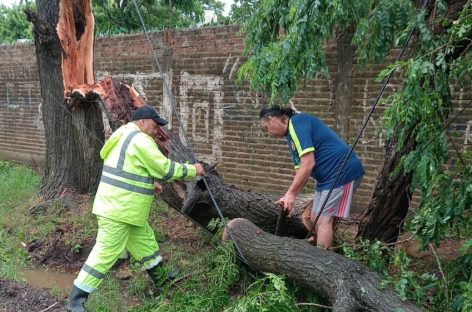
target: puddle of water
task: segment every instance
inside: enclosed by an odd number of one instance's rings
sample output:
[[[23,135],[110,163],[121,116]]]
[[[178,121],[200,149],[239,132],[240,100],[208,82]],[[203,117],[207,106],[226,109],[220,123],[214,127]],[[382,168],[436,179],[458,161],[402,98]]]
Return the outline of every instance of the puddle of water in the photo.
[[[69,295],[72,288],[73,282],[77,275],[68,273],[60,272],[46,268],[39,268],[35,269],[21,269],[20,272],[22,276],[26,279],[28,284],[35,287],[44,288],[49,290],[54,289],[57,295],[63,298],[68,298]],[[138,298],[130,297],[124,295],[120,300],[124,306],[131,307],[136,307],[141,305],[143,303]]]
[[[59,295],[64,297],[68,296],[70,292],[72,287],[73,281],[76,277],[76,274],[65,273],[56,271],[49,269],[23,269],[19,271],[31,286],[49,289],[55,289]]]

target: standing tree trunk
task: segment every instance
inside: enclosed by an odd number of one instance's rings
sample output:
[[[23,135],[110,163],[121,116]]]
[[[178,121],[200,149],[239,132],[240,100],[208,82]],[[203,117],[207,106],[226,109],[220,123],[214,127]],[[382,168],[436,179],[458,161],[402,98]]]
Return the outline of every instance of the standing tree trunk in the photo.
[[[37,12],[27,11],[28,18],[34,25],[34,35],[41,91],[42,110],[46,144],[46,160],[45,173],[41,189],[44,199],[50,199],[61,196],[67,193],[84,193],[93,191],[98,184],[101,168],[99,153],[104,138],[102,118],[99,106],[93,101],[77,105],[77,110],[72,110],[65,100],[64,95],[71,83],[90,83],[90,62],[94,58],[90,54],[93,49],[93,23],[87,14],[91,15],[91,1],[49,0],[36,0]],[[63,46],[58,34],[68,34],[69,46]],[[82,66],[78,67],[74,59],[83,59]],[[72,80],[68,77],[77,77],[84,81]],[[61,31],[56,31],[61,22],[66,24],[62,24]],[[84,37],[81,45],[77,43]]]
[[[391,175],[397,168],[402,158],[415,150],[417,144],[415,138],[417,131],[414,126],[411,128],[401,150],[397,150],[398,140],[398,136],[401,130],[402,125],[398,125],[392,138],[386,142],[384,158],[384,162],[378,174],[373,194],[370,201],[367,209],[362,218],[357,237],[362,237],[371,240],[379,240],[390,243],[397,241],[401,229],[409,208],[411,200],[411,185],[413,173],[405,173],[401,170],[394,176]],[[470,41],[472,38],[472,30],[468,34],[463,40],[458,42],[445,57],[447,65],[449,64],[464,53],[470,48]],[[450,20],[456,20],[461,11],[462,11],[468,0],[452,0],[447,3],[448,9],[443,18]],[[435,4],[431,3],[426,8],[429,13],[429,20],[433,23],[436,18],[434,15],[435,9]],[[449,88],[442,96],[444,103],[451,103],[451,96]],[[436,34],[447,31],[442,25],[435,25],[432,28]],[[442,120],[448,113],[451,107],[449,106],[446,113],[437,109],[437,113]]]
[[[391,175],[396,169],[400,162],[402,157],[413,151],[415,146],[414,141],[414,136],[410,135],[402,150],[397,150],[397,136],[387,141],[385,147],[384,161],[376,181],[373,194],[370,201],[367,209],[362,217],[357,236],[372,240],[378,240],[389,243],[397,241],[404,219],[406,216],[410,205],[411,193],[410,186],[412,179],[412,173],[405,174],[401,171],[394,176]]]

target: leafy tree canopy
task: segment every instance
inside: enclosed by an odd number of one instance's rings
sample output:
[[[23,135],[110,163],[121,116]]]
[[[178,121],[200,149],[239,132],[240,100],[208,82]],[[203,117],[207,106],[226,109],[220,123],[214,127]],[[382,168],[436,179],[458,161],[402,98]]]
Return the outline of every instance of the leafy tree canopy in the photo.
[[[193,27],[204,24],[205,10],[213,12],[218,17],[218,21],[224,21],[225,19],[222,15],[224,4],[218,0],[171,0],[172,8],[170,15],[169,0],[135,0],[138,7],[148,29],[159,30],[163,29],[169,26],[170,20],[173,28],[182,28]],[[142,27],[136,12],[134,4],[132,0],[93,0],[93,6],[95,18],[97,34],[114,34],[136,32],[142,32]],[[18,5],[11,7],[0,5],[0,43],[13,43],[20,39],[27,39],[32,40],[32,25],[27,20],[24,11],[27,8],[34,8],[34,1],[26,0]]]
[[[24,9],[35,6],[30,2],[26,1],[26,3],[22,3],[18,5],[12,7],[8,7],[4,5],[0,4],[0,43],[11,43],[15,42],[20,39],[25,39],[32,40],[32,24],[28,22],[24,13]]]
[[[326,73],[326,63],[323,45],[325,41],[334,37],[336,32],[358,24],[355,43],[364,43],[358,46],[358,54],[366,60],[374,59],[379,60],[387,54],[394,43],[398,43],[404,37],[415,17],[416,11],[411,1],[400,0],[360,1],[334,1],[304,0],[290,1],[278,0],[254,1],[242,0],[238,9],[233,6],[235,10],[232,16],[250,16],[243,27],[247,34],[247,52],[253,53],[248,62],[243,65],[239,75],[239,79],[249,79],[252,89],[268,92],[272,101],[285,103],[291,98],[298,87],[300,78],[311,78],[317,73],[322,72]],[[246,15],[247,9],[255,7],[251,15]]]
[[[233,0],[234,2],[231,7],[230,13],[229,14],[229,18],[232,23],[243,23],[249,19],[251,15],[255,10],[257,4],[257,0]]]
[[[135,0],[138,6],[141,14],[148,28],[159,30],[168,27],[171,22],[173,28],[183,28],[201,25],[204,21],[205,10],[209,10],[220,16],[223,11],[223,3],[217,0],[172,0],[172,9],[170,13],[168,0]],[[94,13],[96,21],[97,34],[115,34],[120,33],[139,32],[143,30],[133,2],[132,0],[93,0]]]

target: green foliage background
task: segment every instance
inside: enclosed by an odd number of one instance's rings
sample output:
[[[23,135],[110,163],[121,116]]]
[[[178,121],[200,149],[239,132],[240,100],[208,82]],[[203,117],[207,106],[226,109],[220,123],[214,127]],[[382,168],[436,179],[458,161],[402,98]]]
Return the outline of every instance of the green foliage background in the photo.
[[[7,7],[6,5],[0,4],[0,43],[11,43],[15,42],[20,39],[25,39],[32,40],[32,24],[27,21],[24,11],[27,8],[34,8],[34,5],[29,2],[25,3],[27,4],[23,4],[12,7]]]
[[[195,27],[203,24],[205,10],[213,11],[222,21],[223,4],[217,0],[172,0],[172,14],[170,14],[167,0],[138,0],[136,1],[147,28],[153,30],[161,30],[169,26],[170,20],[174,29],[183,28]],[[93,0],[94,15],[96,20],[97,34],[114,34],[136,32],[142,32],[142,27],[134,5],[133,1],[129,0],[125,1],[111,0]]]
[[[145,22],[147,29],[156,31],[168,28],[171,23],[173,29],[199,27],[204,25],[205,10],[213,12],[218,18],[210,23],[216,24],[221,23],[225,23],[229,20],[222,15],[224,6],[219,0],[172,0],[172,9],[170,14],[168,0],[136,0],[136,3]],[[96,31],[96,35],[107,35],[142,32],[142,27],[132,0],[93,0],[93,12],[95,17]],[[35,10],[35,3],[31,0],[27,0],[18,5],[10,7],[0,4],[0,43],[4,43],[8,44],[16,42],[20,39],[25,39],[32,40],[32,24],[27,21],[24,10],[28,8]]]

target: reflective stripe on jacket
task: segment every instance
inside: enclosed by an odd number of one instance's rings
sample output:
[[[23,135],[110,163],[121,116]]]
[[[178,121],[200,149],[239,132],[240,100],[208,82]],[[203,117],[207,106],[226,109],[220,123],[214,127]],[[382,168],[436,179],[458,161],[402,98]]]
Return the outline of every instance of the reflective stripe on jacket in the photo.
[[[180,164],[169,159],[164,156],[152,138],[140,130],[138,126],[131,122],[116,130],[102,148],[100,155],[104,162],[101,180],[98,188],[93,207],[93,213],[100,216],[138,226],[142,226],[146,224],[154,196],[154,179],[166,182],[187,177],[194,177],[196,173],[195,166],[188,164]]]

